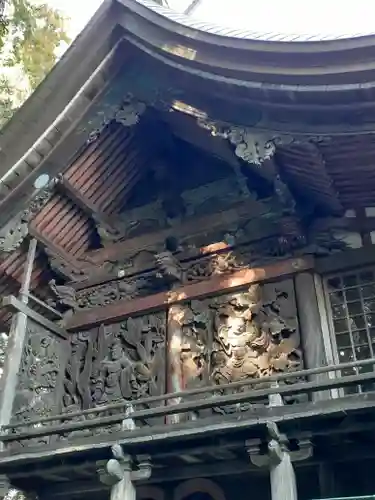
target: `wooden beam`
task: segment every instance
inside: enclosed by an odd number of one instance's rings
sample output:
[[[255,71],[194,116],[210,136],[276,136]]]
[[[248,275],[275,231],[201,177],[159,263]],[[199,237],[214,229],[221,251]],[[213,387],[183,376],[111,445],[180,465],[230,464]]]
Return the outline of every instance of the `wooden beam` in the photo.
[[[209,280],[183,286],[172,291],[158,293],[153,295],[132,300],[122,300],[105,307],[100,307],[76,313],[66,328],[70,331],[97,325],[104,323],[116,322],[133,315],[163,308],[171,304],[187,301],[196,298],[218,293],[224,290],[229,291],[257,282],[283,277],[313,268],[313,258],[299,258],[280,262],[264,267],[240,270],[223,276],[215,276]]]
[[[82,260],[99,266],[106,261],[116,260],[119,256],[130,255],[135,252],[152,248],[155,244],[164,240],[169,236],[172,235],[178,239],[188,236],[197,236],[210,230],[211,231],[218,227],[231,224],[246,218],[248,220],[257,218],[267,214],[269,210],[266,203],[252,200],[238,203],[228,210],[197,218],[192,218],[176,227],[170,228],[111,244],[102,249],[90,252],[83,256]],[[266,220],[264,220],[264,225],[268,226]],[[264,236],[264,229],[262,233]]]
[[[57,325],[33,310],[25,304],[13,296],[8,296],[3,298],[2,303],[3,307],[9,307],[17,312],[21,312],[60,337],[64,339],[68,338],[66,331]]]
[[[192,261],[197,262],[205,258],[210,258],[219,253],[223,253],[231,251],[232,247],[225,242],[221,241],[196,249],[190,249],[178,254],[178,259],[182,265],[187,261],[191,262]],[[96,286],[119,278],[118,273],[99,272],[101,268],[97,268],[98,272],[89,277],[83,281],[68,283],[76,290],[81,290]],[[155,272],[156,268],[154,254],[150,255],[150,260],[139,262],[133,261],[131,266],[124,268],[121,277],[124,278],[139,275],[145,273]]]
[[[375,264],[375,245],[371,245],[371,246],[358,249],[352,249],[344,252],[336,253],[330,256],[324,257],[316,258],[316,272],[320,274],[325,274],[334,273],[353,268]]]
[[[19,449],[13,451],[10,449],[0,454],[0,467],[9,467],[23,463],[31,463],[48,458],[65,459],[80,453],[85,454],[109,449],[113,444],[118,443],[126,446],[129,451],[142,444],[145,450],[154,449],[161,449],[161,443],[165,447],[178,441],[180,446],[187,441],[209,436],[224,436],[228,439],[238,438],[238,434],[245,431],[247,436],[259,436],[264,429],[266,423],[271,422],[280,423],[290,439],[297,439],[306,435],[328,435],[352,432],[347,428],[341,428],[337,424],[337,417],[342,417],[353,414],[358,415],[361,411],[369,415],[373,412],[375,401],[374,395],[370,393],[356,395],[327,401],[310,402],[300,405],[289,405],[270,409],[266,407],[256,410],[256,414],[244,414],[241,419],[234,418],[211,420],[213,419],[202,419],[173,425],[168,427],[168,433],[165,425],[155,426],[146,426],[130,432],[116,432],[105,436],[101,435],[90,438],[76,439],[74,443],[60,442],[54,442],[49,445],[24,448],[21,453]],[[372,420],[370,429],[375,428]],[[294,425],[299,419],[299,426]],[[333,421],[335,425],[331,426]]]
[[[52,260],[56,260],[56,264],[59,264],[59,270],[55,271],[64,277],[69,280],[77,279],[78,276],[83,275],[83,271],[81,270],[81,266],[75,258],[69,254],[62,248],[53,243],[41,233],[36,228],[32,222],[29,228],[29,234],[38,241],[45,250],[49,259],[52,270],[54,267]]]

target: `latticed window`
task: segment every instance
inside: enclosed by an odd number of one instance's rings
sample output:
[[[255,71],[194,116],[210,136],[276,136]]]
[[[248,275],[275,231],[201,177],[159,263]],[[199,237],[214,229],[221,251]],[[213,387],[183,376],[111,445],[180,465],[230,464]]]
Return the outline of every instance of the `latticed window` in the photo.
[[[367,359],[374,356],[375,348],[375,268],[369,268],[349,272],[327,278],[326,287],[330,308],[332,329],[334,334],[334,342],[336,346],[336,362],[343,363]],[[350,375],[372,371],[373,367],[369,365],[364,367],[344,370],[342,375]],[[372,383],[346,389],[346,393],[374,390],[375,386]]]

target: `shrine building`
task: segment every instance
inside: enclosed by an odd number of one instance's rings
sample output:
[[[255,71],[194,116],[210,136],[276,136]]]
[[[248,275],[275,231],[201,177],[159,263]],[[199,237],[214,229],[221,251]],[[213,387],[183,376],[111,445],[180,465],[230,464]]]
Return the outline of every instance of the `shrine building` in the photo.
[[[39,500],[234,500],[243,495],[260,500],[294,500],[375,495],[375,368],[375,35],[320,41],[272,41],[254,37],[254,32],[228,30],[181,15],[148,0],[106,0],[51,73],[0,132],[0,328],[7,341],[0,393],[0,499],[13,487]]]

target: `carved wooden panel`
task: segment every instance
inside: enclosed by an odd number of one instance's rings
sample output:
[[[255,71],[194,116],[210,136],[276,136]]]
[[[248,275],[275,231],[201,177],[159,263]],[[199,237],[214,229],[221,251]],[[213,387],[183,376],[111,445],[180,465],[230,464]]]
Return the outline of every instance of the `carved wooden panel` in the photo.
[[[163,311],[134,318],[129,318],[120,323],[99,327],[93,330],[74,334],[71,343],[72,353],[68,363],[64,383],[64,394],[63,399],[64,411],[71,412],[110,404],[123,401],[132,401],[151,396],[163,394],[165,390],[165,359],[166,315]],[[124,408],[103,413],[99,416],[106,416],[125,412]],[[94,432],[102,432],[119,430],[120,425]]]
[[[281,282],[262,285],[253,285],[247,290],[213,297],[202,300],[191,301],[186,304],[171,307],[168,320],[169,328],[169,372],[171,376],[169,389],[174,391],[212,384],[216,385],[219,393],[223,393],[219,386],[232,382],[255,378],[265,377],[278,372],[302,369],[302,356],[293,284],[292,279]],[[236,407],[232,409],[226,407],[224,411],[236,411]]]
[[[64,372],[69,353],[69,346],[67,341],[59,337],[34,321],[28,318],[25,346],[21,364],[12,415],[12,423],[20,423],[61,413],[61,401]],[[13,445],[29,446],[37,444],[48,443],[51,438],[43,437],[17,443]],[[30,431],[30,425],[24,429]]]

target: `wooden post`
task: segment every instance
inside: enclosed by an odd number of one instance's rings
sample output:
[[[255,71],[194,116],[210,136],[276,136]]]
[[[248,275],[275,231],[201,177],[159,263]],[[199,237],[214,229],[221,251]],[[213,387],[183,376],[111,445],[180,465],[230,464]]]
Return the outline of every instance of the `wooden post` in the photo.
[[[98,471],[101,482],[111,486],[110,500],[136,500],[136,491],[134,483],[139,480],[149,479],[151,475],[151,466],[148,457],[138,457],[138,465],[137,470],[133,471],[132,466],[132,458],[128,455],[124,455],[121,445],[117,444],[112,447],[112,454],[114,458],[110,459],[106,464],[104,468],[100,467]]]
[[[27,319],[27,315],[23,312],[19,311],[13,316],[9,334],[6,357],[5,356],[4,369],[0,384],[0,428],[10,423],[11,419],[14,400],[18,379],[18,375],[22,359],[26,335]],[[28,301],[28,295],[35,256],[36,253],[37,241],[33,238],[30,242],[27,258],[25,265],[23,280],[20,292],[20,300],[25,306]],[[0,442],[0,451],[4,450],[4,444]]]
[[[175,304],[168,309],[167,345],[167,392],[180,392],[184,390],[183,378],[181,362],[181,355],[183,339],[182,324],[184,318],[185,312],[183,305]],[[167,422],[172,424],[180,422],[181,414],[176,414],[167,416]],[[177,398],[173,399],[168,399],[167,405],[180,404],[181,398]]]
[[[295,284],[296,298],[301,334],[301,344],[303,348],[305,365],[307,369],[323,366],[327,365],[327,359],[323,337],[321,317],[319,311],[315,284],[313,275],[305,272],[295,275]],[[314,401],[327,399],[331,396],[328,391],[314,393],[312,397]],[[319,381],[323,381],[327,379],[327,374],[320,374],[311,377],[311,380]]]

